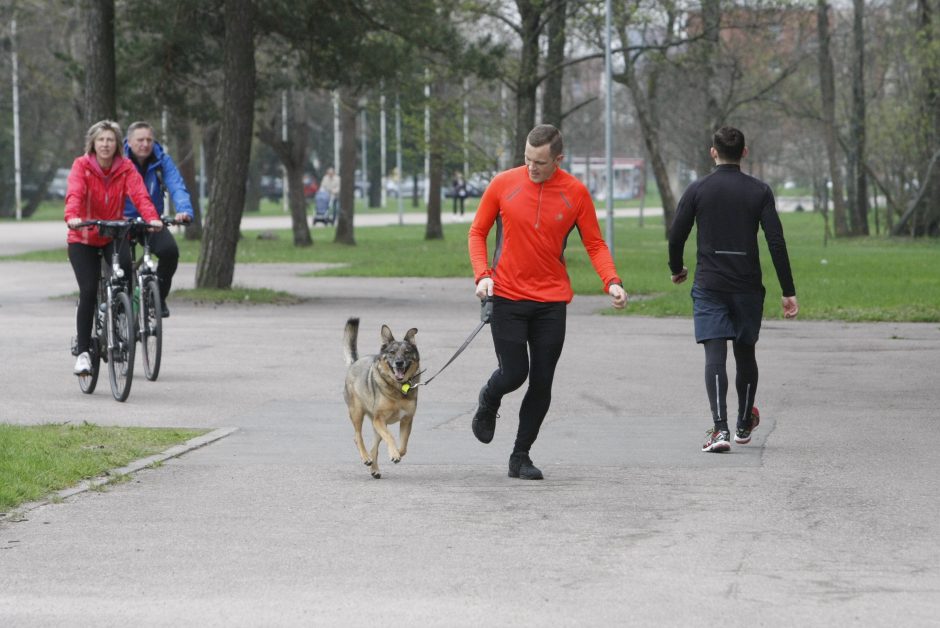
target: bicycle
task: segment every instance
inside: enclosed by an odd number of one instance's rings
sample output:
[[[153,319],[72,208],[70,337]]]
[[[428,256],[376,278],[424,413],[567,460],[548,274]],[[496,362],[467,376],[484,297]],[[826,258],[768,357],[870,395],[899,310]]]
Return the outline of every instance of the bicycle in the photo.
[[[131,231],[131,254],[134,270],[131,280],[133,285],[131,292],[137,327],[137,338],[141,344],[143,365],[146,378],[150,381],[156,381],[160,369],[162,350],[162,304],[159,287],[159,280],[156,274],[156,264],[151,256],[150,247],[151,226],[138,218],[133,224]],[[176,220],[160,217],[165,226],[184,224]],[[136,259],[136,245],[138,241],[142,244],[143,249],[141,259]]]
[[[109,267],[101,248],[98,253],[101,264],[101,270],[91,339],[88,352],[91,359],[91,372],[77,376],[82,393],[89,394],[94,393],[99,373],[101,359],[107,363],[112,394],[115,400],[122,402],[128,398],[133,378],[136,338],[133,308],[128,292],[128,282],[119,261],[119,247],[126,238],[134,223],[126,221],[91,220],[78,223],[74,228],[95,226],[103,237],[111,237],[115,241]]]

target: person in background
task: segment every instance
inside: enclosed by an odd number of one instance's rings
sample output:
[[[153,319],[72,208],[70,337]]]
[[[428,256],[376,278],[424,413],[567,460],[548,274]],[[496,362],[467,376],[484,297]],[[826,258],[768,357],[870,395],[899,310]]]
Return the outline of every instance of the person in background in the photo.
[[[731,446],[726,400],[729,385],[726,371],[727,343],[731,339],[737,370],[735,383],[738,399],[734,442],[748,444],[761,419],[755,404],[758,375],[755,348],[760,331],[765,293],[762,278],[757,237],[758,227],[762,228],[782,292],[782,306],[785,319],[795,318],[799,310],[786,244],[773,193],[767,184],[741,171],[740,163],[747,153],[744,135],[739,129],[725,126],[714,132],[710,154],[717,166],[711,173],[691,184],[680,199],[668,237],[669,265],[674,285],[687,280],[688,270],[683,264],[683,249],[693,225],[697,223],[697,266],[691,291],[695,339],[705,349],[705,385],[713,421],[702,448],[702,452],[727,452]]]
[[[331,203],[331,212],[333,216],[337,216],[337,208],[339,200],[341,181],[340,176],[335,171],[333,167],[328,167],[320,183],[321,188],[326,190],[330,193]]]
[[[190,196],[183,179],[171,157],[154,138],[154,130],[148,122],[138,121],[129,125],[127,139],[124,144],[124,153],[132,162],[141,175],[154,207],[160,215],[164,214],[164,190],[168,191],[173,202],[176,218],[183,222],[190,222],[194,215]],[[158,273],[163,318],[170,315],[167,299],[179,261],[179,250],[173,235],[169,230],[151,234],[150,244],[151,252],[159,258]],[[140,214],[133,199],[127,198],[124,214],[129,220],[135,218]]]
[[[99,234],[95,227],[77,227],[80,223],[93,220],[120,220],[123,216],[125,199],[133,199],[140,208],[142,217],[150,224],[155,232],[161,231],[162,223],[139,174],[128,160],[121,155],[120,150],[122,136],[120,127],[115,121],[103,120],[92,125],[86,133],[85,154],[75,159],[70,172],[65,200],[64,218],[69,228],[67,237],[69,258],[79,287],[79,301],[76,316],[76,341],[72,354],[77,356],[73,373],[80,375],[91,372],[91,360],[88,352],[101,267],[98,255],[101,248],[109,260],[115,246],[119,247],[120,262],[126,277],[131,275],[130,247],[124,242],[116,242]]]
[[[592,199],[583,183],[559,167],[563,157],[563,135],[552,125],[538,125],[528,134],[525,150],[525,165],[498,174],[484,192],[468,235],[469,253],[476,284],[475,295],[481,299],[492,299],[491,330],[498,366],[480,391],[471,429],[482,443],[492,442],[502,397],[529,382],[520,408],[518,430],[507,470],[510,478],[542,480],[543,472],[534,465],[529,455],[550,405],[554,372],[564,344],[566,328],[566,307],[574,296],[563,255],[571,231],[577,228],[590,260],[615,308],[623,308],[628,300],[608,247],[602,237]],[[494,224],[498,224],[493,263],[488,262],[487,236]]]
[[[454,215],[458,215],[458,207],[459,209],[459,216],[463,216],[465,201],[468,192],[466,183],[461,173],[457,172],[452,183],[453,201],[453,211]]]

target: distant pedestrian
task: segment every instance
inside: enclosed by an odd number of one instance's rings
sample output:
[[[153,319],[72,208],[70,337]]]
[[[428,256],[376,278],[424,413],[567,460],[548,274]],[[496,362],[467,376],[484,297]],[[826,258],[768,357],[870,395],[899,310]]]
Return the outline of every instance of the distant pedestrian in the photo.
[[[330,205],[332,216],[336,216],[339,199],[341,184],[340,176],[336,173],[334,167],[328,167],[320,183],[320,187],[330,193]]]
[[[460,216],[464,216],[464,208],[465,200],[468,194],[467,186],[462,174],[458,172],[456,172],[452,183],[453,203],[453,211],[454,215],[458,215],[458,207]]]
[[[740,162],[748,153],[743,133],[734,127],[723,127],[714,133],[710,154],[717,166],[711,173],[691,184],[681,198],[669,235],[669,265],[674,285],[687,280],[688,270],[683,264],[683,249],[693,225],[697,223],[697,259],[695,277],[691,290],[695,338],[705,349],[705,384],[713,421],[701,450],[705,452],[724,452],[731,449],[731,441],[726,403],[728,380],[726,371],[727,341],[731,339],[736,365],[735,383],[738,399],[734,442],[747,445],[761,418],[755,404],[758,375],[755,347],[761,326],[765,293],[762,278],[757,237],[758,227],[762,228],[782,292],[782,306],[785,319],[796,318],[799,309],[782,226],[777,213],[773,192],[766,183],[741,172]]]
[[[469,250],[478,299],[492,298],[491,330],[498,366],[480,391],[471,430],[482,443],[489,443],[494,437],[496,418],[503,397],[529,381],[520,409],[518,429],[508,469],[508,477],[536,480],[544,477],[528,455],[550,406],[554,372],[565,341],[567,304],[574,296],[563,255],[570,235],[576,229],[599,277],[615,308],[623,308],[628,300],[610,253],[602,237],[591,195],[580,181],[559,167],[563,157],[563,139],[559,130],[550,125],[537,125],[528,135],[525,150],[525,165],[498,174],[484,192],[469,232]],[[487,236],[496,222],[498,226],[492,266],[487,255]]]

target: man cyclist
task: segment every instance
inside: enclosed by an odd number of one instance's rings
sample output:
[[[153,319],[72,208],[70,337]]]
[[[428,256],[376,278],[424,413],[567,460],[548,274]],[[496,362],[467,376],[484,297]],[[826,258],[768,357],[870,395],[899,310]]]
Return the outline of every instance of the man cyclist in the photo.
[[[155,139],[153,127],[148,122],[138,121],[129,125],[123,151],[140,173],[157,212],[162,216],[164,212],[164,189],[169,191],[176,213],[176,217],[183,222],[190,222],[194,214],[190,196],[183,179],[171,157]],[[150,234],[151,252],[159,258],[158,273],[163,318],[170,316],[167,299],[179,260],[179,250],[171,231],[167,229]],[[140,212],[129,197],[125,203],[124,216],[129,219],[137,218]]]

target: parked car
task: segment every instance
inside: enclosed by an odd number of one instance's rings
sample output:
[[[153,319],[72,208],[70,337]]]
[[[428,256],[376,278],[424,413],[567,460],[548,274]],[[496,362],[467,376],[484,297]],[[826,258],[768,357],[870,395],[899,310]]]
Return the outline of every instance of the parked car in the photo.
[[[67,191],[67,182],[70,171],[68,168],[58,168],[55,174],[47,189],[47,196],[52,199],[64,199]]]
[[[489,182],[490,177],[484,173],[472,173],[465,183],[468,197],[481,197]],[[451,199],[454,195],[454,190],[451,184],[445,188],[445,196]]]
[[[397,197],[401,194],[404,198],[410,198],[414,196],[415,190],[415,183],[413,177],[407,177],[400,182],[390,179],[386,181],[386,194],[391,197]],[[425,192],[425,181],[423,177],[418,179],[417,193],[419,197],[423,197]]]

